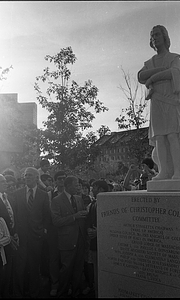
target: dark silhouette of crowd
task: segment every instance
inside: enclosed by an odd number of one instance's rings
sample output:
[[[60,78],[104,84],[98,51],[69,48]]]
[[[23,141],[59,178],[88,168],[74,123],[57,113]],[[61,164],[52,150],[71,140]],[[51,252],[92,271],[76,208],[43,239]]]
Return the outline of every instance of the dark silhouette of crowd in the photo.
[[[32,167],[27,167],[22,177],[17,179],[14,172],[10,169],[6,169],[0,176],[0,298],[41,298],[43,291],[46,286],[46,293],[43,297],[65,297],[69,298],[86,297],[98,297],[98,283],[97,244],[97,195],[101,192],[111,192],[140,189],[146,189],[147,180],[151,180],[156,173],[154,169],[155,165],[151,158],[145,158],[140,167],[131,165],[124,179],[117,183],[112,180],[108,180],[104,178],[84,180],[77,176],[66,174],[64,170],[59,170],[52,176],[49,171],[50,167],[49,161],[45,159],[42,160],[39,169]]]

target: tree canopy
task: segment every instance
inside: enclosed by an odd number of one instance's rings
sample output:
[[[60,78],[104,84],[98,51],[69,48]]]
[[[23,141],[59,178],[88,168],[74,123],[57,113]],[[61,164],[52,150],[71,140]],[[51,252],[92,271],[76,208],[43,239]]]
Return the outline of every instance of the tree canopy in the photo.
[[[85,141],[89,136],[84,137],[82,132],[92,127],[92,122],[95,117],[94,113],[96,114],[108,110],[98,98],[98,88],[89,80],[85,81],[84,85],[81,86],[73,80],[70,82],[71,73],[70,68],[76,61],[76,57],[71,47],[63,48],[55,55],[46,55],[45,60],[50,64],[43,71],[43,75],[37,76],[34,87],[37,93],[37,99],[42,106],[48,110],[49,114],[46,121],[44,123],[43,135],[41,144],[43,152],[56,163],[67,167],[70,163],[75,164],[75,159],[77,160],[79,153],[83,153]],[[81,162],[87,157],[84,154],[81,158]],[[44,92],[42,92],[42,88],[46,88]],[[73,157],[75,158],[73,163],[72,163]]]
[[[109,127],[105,125],[101,125],[99,129],[98,128],[97,132],[99,136],[99,138],[100,138],[105,135],[110,135],[111,133],[111,131]]]

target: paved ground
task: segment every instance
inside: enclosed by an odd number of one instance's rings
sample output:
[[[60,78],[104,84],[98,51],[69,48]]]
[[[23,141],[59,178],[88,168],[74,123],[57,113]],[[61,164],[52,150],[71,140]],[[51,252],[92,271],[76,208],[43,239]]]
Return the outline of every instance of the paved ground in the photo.
[[[57,298],[55,297],[50,297],[50,288],[49,279],[47,277],[43,277],[45,278],[42,278],[42,288],[41,293],[39,298]],[[84,295],[82,294],[77,297],[79,298],[95,298],[95,294],[93,290],[92,293],[91,291],[88,295]],[[86,286],[86,282],[84,278],[83,277],[82,284],[82,288],[85,288]],[[71,298],[71,296],[67,297],[70,298]]]

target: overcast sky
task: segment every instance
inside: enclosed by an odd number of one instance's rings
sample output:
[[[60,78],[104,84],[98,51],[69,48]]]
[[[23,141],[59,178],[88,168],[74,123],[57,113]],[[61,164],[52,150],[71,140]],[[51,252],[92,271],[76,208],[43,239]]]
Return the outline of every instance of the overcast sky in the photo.
[[[98,98],[109,108],[108,112],[97,115],[91,130],[95,131],[102,125],[106,125],[113,131],[118,131],[116,119],[119,115],[122,108],[127,106],[128,104],[118,86],[124,84],[121,67],[135,77],[138,71],[143,65],[144,61],[156,53],[149,45],[150,31],[154,25],[160,24],[165,26],[168,30],[171,41],[170,51],[180,53],[180,2],[166,1],[146,1],[142,2],[130,1],[89,2],[63,1],[11,1],[0,1],[0,66],[4,68],[13,65],[7,80],[0,84],[0,93],[18,93],[18,102],[34,102],[38,104],[38,127],[42,127],[42,121],[46,120],[47,112],[36,101],[36,94],[33,88],[36,76],[41,75],[48,63],[43,59],[47,54],[54,55],[61,49],[70,46],[78,59],[71,69],[73,78],[79,85],[83,85],[86,80],[90,79],[99,90]]]

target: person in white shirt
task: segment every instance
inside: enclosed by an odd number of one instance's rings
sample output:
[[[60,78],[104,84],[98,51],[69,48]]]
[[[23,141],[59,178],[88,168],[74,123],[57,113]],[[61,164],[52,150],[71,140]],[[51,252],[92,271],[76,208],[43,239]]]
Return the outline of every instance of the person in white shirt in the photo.
[[[4,265],[3,270],[3,276],[1,276],[1,280],[3,280],[2,284],[1,293],[0,297],[9,298],[11,297],[12,290],[11,288],[11,284],[10,280],[12,276],[12,269],[13,263],[14,249],[16,252],[18,245],[19,239],[17,233],[16,234],[15,217],[12,199],[10,199],[10,195],[7,195],[7,182],[5,177],[1,174],[0,175],[0,217],[3,218],[8,228],[11,238],[11,239],[10,243],[6,246],[4,250],[6,258],[7,263]]]

